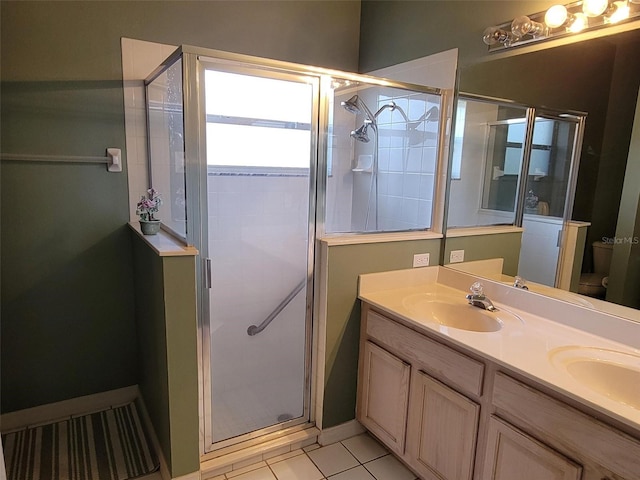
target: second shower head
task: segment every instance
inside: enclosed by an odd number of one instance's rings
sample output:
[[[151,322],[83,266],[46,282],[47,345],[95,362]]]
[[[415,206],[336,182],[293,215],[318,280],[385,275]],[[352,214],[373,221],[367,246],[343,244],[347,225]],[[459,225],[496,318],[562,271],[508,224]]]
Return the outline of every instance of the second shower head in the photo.
[[[351,131],[350,136],[360,142],[367,143],[371,140],[368,135],[368,128],[372,123],[371,121],[365,120],[364,124],[357,129],[353,131]]]

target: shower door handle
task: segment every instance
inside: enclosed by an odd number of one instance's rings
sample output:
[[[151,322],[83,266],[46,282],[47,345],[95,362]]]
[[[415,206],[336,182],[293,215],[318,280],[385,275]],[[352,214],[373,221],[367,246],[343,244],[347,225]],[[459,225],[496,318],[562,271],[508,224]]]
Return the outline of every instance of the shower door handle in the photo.
[[[205,288],[211,289],[212,284],[211,277],[211,260],[210,258],[206,258],[205,260],[204,258],[204,274]]]

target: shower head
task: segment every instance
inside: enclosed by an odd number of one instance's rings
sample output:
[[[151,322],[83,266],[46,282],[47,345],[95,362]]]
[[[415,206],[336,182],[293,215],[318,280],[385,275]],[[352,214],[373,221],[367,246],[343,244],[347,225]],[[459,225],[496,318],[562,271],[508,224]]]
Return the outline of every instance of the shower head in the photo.
[[[371,122],[366,121],[362,126],[355,130],[350,133],[350,136],[356,140],[367,144],[370,140],[367,130]]]
[[[436,121],[439,114],[439,110],[437,106],[432,106],[425,114],[424,122],[425,121]]]
[[[433,106],[422,115],[419,119],[408,124],[410,129],[414,130],[423,122],[437,121],[439,114],[439,109],[437,106]]]
[[[360,101],[358,95],[353,95],[350,99],[346,101],[342,101],[341,104],[347,111],[354,114],[358,114],[362,112],[361,111],[360,106],[359,107]]]

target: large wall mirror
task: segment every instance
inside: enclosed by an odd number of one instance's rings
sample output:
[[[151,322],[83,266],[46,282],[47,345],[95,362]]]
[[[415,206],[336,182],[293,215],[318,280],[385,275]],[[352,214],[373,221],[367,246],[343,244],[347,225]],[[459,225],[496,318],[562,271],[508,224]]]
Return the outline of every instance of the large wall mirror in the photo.
[[[581,272],[587,274],[600,269],[598,252],[594,258],[594,242],[611,243],[616,249],[618,220],[628,164],[640,164],[640,158],[629,153],[640,85],[640,29],[547,49],[485,61],[464,67],[460,69],[459,91],[471,94],[510,100],[520,104],[552,109],[587,113],[574,198],[570,219],[591,224],[586,231],[584,254],[575,260],[582,264]],[[613,282],[615,271],[611,271],[608,287],[599,299],[636,309],[640,309],[640,287],[632,287],[627,283],[636,276],[629,269],[640,270],[635,249],[634,236],[620,240],[632,245],[625,245],[627,266]],[[638,198],[631,214],[636,224],[633,234],[637,233],[640,216]],[[462,182],[453,171],[450,191],[452,195]],[[450,210],[448,215],[450,220],[462,218],[467,212]],[[615,262],[621,263],[622,254],[614,253]],[[640,184],[640,177],[625,181]],[[454,143],[453,154],[455,163],[456,147]],[[598,306],[600,301],[588,302]],[[495,128],[503,128],[497,121]],[[628,208],[623,199],[623,209]],[[448,226],[460,226],[450,222]]]

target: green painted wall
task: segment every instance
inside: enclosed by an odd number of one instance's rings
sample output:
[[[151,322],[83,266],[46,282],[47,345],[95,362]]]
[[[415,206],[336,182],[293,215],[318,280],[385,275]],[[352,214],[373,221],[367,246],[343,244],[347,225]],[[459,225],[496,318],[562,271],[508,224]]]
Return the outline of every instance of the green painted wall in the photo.
[[[131,232],[133,251],[136,299],[135,312],[137,332],[138,360],[138,367],[137,371],[138,383],[143,400],[163,452],[163,456],[170,462],[171,436],[169,412],[169,398],[167,344],[167,330],[165,322],[163,259],[153,252],[144,242]]]
[[[329,428],[354,419],[355,414],[360,325],[360,303],[357,299],[357,281],[360,274],[411,268],[414,254],[421,253],[429,253],[433,264],[437,264],[440,252],[441,239],[366,244],[332,246],[328,248],[327,269],[327,314],[324,403],[322,428]]]
[[[195,256],[160,257],[141,239],[132,232],[133,241],[136,300],[136,318],[139,356],[138,381],[143,400],[150,417],[171,473],[175,477],[199,470],[198,368],[196,355],[197,334]]]
[[[640,91],[636,105],[634,121],[620,209],[615,238],[620,242],[614,245],[607,295],[607,300],[634,308],[640,308],[640,258]]]
[[[455,48],[459,48],[459,66],[466,66],[488,56],[486,47],[482,41],[482,32],[489,26],[508,21],[520,15],[541,11],[558,2],[550,1],[520,0],[516,1],[456,0],[430,0],[424,1],[402,0],[363,0],[362,5],[360,36],[360,71],[365,72]]]
[[[450,237],[446,239],[444,250],[444,265],[449,264],[450,254],[452,250],[464,250],[464,261],[472,261],[496,258],[504,258],[503,273],[513,276],[517,275],[518,264],[521,246],[522,232],[507,233],[459,237]]]
[[[2,244],[1,355],[2,413],[9,412],[136,384],[136,335],[133,313],[134,300],[131,261],[131,244],[125,224],[127,218],[126,185],[121,182],[122,174],[109,174],[103,165],[53,165],[5,162],[1,168],[1,240]],[[36,130],[32,148],[41,143]],[[22,123],[26,129],[34,126]]]
[[[107,147],[121,147],[126,168],[125,134],[120,42],[121,36],[163,43],[193,45],[348,70],[357,69],[360,5],[359,1],[241,1],[108,1],[30,2],[0,1],[1,131],[1,150],[8,153],[103,156]],[[2,212],[2,279],[1,372],[3,413],[130,385],[138,382],[131,243],[124,225],[128,219],[126,172],[111,175],[104,166],[2,162]]]

